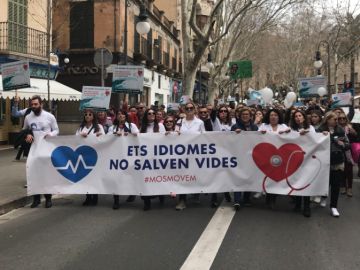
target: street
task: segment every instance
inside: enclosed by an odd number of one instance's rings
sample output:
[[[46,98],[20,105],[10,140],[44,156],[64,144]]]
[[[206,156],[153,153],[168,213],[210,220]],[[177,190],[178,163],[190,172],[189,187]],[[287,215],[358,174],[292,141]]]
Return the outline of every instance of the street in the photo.
[[[252,207],[244,207],[233,215],[232,205],[224,201],[218,209],[210,209],[210,195],[201,195],[201,204],[197,204],[189,197],[188,208],[180,212],[174,210],[176,201],[170,197],[166,198],[164,206],[160,206],[158,200],[154,198],[152,211],[142,211],[143,204],[139,197],[132,203],[125,203],[126,197],[121,197],[121,208],[117,211],[112,210],[112,196],[100,196],[98,207],[82,207],[84,196],[65,196],[54,199],[54,206],[50,209],[46,209],[42,206],[34,210],[27,206],[0,216],[0,269],[181,269],[207,269],[204,264],[214,269],[359,269],[360,263],[358,248],[360,244],[360,236],[356,229],[360,214],[358,210],[360,189],[356,180],[353,199],[342,195],[339,204],[340,218],[330,217],[329,209],[312,204],[312,218],[304,218],[301,214],[292,212],[293,204],[288,197],[282,196],[277,203],[275,210],[270,210],[265,206],[264,197],[254,201]],[[18,187],[23,189],[21,179],[24,175],[25,163],[15,163]],[[207,232],[213,239],[199,245],[210,249],[194,255],[192,251],[199,241],[207,241],[203,236]],[[1,164],[10,163],[14,153],[13,151],[1,151]],[[214,231],[208,225],[220,213],[224,218],[223,224],[218,224]],[[6,169],[2,166],[0,180],[2,183],[6,177]],[[221,239],[220,232],[224,228],[225,238]],[[222,245],[216,249],[215,241]],[[211,261],[204,262],[204,258]]]

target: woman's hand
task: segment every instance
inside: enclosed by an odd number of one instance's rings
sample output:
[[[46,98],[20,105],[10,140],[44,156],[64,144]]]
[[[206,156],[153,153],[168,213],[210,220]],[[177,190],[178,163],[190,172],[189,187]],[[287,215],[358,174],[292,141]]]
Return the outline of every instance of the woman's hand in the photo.
[[[166,136],[170,134],[170,131],[166,131],[165,134]]]
[[[300,131],[300,135],[304,135],[308,133],[309,131],[310,130],[301,129]]]
[[[85,132],[82,132],[80,135],[85,138],[89,135]]]
[[[323,131],[323,133],[322,131],[323,135],[327,136],[329,133],[328,131]]]
[[[124,136],[128,136],[129,133],[128,132],[124,132],[123,136],[124,134]]]
[[[98,137],[102,135],[102,133],[101,132],[97,132],[96,135],[96,137]]]
[[[121,131],[117,131],[116,134],[118,136],[122,136],[122,132]]]
[[[234,131],[238,134],[241,133],[241,129],[237,129]]]
[[[266,132],[266,130],[261,130],[261,132],[260,130],[261,134],[265,134]]]

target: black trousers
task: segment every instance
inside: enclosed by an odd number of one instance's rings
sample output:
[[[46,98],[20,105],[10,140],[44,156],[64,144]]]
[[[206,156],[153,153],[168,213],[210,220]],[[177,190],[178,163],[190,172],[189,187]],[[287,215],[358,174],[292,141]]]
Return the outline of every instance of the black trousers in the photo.
[[[35,194],[37,195],[33,195],[33,200],[36,201],[40,202],[41,198],[41,195],[39,194]],[[47,200],[51,200],[52,196],[51,194],[44,194],[44,195],[46,199]]]
[[[344,171],[338,170],[330,170],[330,186],[331,190],[330,197],[330,208],[337,208],[337,206],[339,195],[340,189],[340,185],[344,180]]]
[[[308,196],[296,196],[295,201],[296,208],[302,209],[301,208],[302,200],[304,203],[304,210],[306,209],[310,209],[310,197]]]

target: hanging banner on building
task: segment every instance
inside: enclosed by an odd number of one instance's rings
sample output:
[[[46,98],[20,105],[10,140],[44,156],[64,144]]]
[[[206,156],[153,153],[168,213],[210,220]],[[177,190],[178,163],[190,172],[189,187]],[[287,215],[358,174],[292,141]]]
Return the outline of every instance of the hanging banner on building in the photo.
[[[323,86],[326,90],[326,78],[322,76],[317,76],[315,77],[303,78],[299,78],[299,96],[303,98],[310,97],[318,97],[318,89]]]
[[[118,65],[113,68],[113,73],[112,90],[115,92],[138,94],[143,91],[144,79],[144,68],[140,66],[122,65],[123,66]]]
[[[29,62],[27,61],[18,61],[14,62],[8,63],[1,65],[2,80],[3,90],[6,91],[24,88],[29,88],[30,86],[30,73]]]
[[[28,194],[94,194],[145,195],[205,193],[236,191],[263,191],[271,193],[309,196],[314,195],[324,195],[328,194],[329,178],[329,155],[330,147],[329,136],[315,133],[301,136],[295,132],[281,135],[256,132],[243,132],[239,134],[231,132],[211,132],[203,134],[169,134],[140,134],[136,136],[122,136],[106,135],[98,137],[64,136],[42,139],[36,137],[27,161]]]
[[[103,109],[108,109],[109,107],[111,95],[111,90],[113,90],[109,87],[103,87],[87,86],[83,86],[82,90],[82,94],[80,102],[80,110],[82,110],[86,108]]]
[[[352,94],[349,92],[344,93],[332,94],[332,99],[333,101],[331,105],[332,108],[339,107],[347,107],[352,106]]]

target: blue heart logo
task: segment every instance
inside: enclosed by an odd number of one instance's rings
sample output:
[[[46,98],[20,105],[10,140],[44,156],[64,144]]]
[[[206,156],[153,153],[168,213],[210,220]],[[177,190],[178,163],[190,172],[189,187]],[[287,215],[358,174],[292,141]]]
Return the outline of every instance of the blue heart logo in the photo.
[[[75,184],[81,180],[91,172],[97,161],[97,153],[92,147],[86,146],[82,146],[78,147],[74,152],[70,147],[64,146],[59,146],[52,152],[51,156],[51,160],[53,165],[57,170],[60,174]]]

